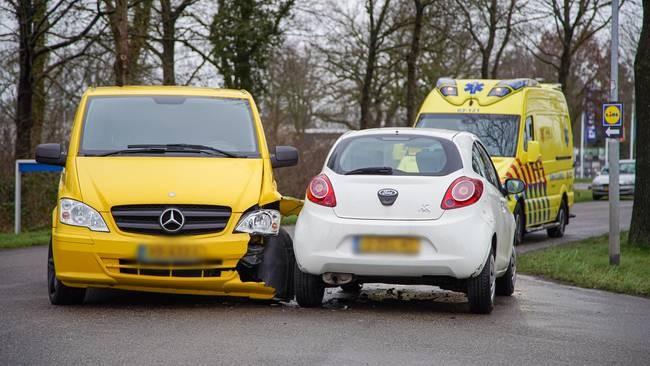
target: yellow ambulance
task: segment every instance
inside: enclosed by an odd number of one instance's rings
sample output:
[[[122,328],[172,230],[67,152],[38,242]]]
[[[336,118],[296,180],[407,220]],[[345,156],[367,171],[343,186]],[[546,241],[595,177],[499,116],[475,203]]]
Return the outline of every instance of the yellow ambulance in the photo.
[[[562,237],[569,220],[569,213],[574,201],[573,185],[574,181],[574,163],[572,130],[566,100],[558,84],[544,84],[532,79],[490,80],[466,80],[441,78],[422,104],[415,126],[421,128],[433,128],[466,131],[476,134],[488,150],[502,181],[510,177],[522,179],[527,183],[527,189],[522,194],[509,198],[509,207],[515,216],[517,226],[516,243],[521,243],[526,232],[546,230],[551,237]]]

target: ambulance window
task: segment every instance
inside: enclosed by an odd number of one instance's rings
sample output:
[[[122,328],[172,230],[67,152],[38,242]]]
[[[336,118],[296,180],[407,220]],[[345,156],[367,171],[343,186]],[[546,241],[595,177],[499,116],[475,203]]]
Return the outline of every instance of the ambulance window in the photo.
[[[526,119],[525,123],[524,150],[527,151],[528,143],[528,141],[533,141],[534,139],[533,116],[528,116]]]

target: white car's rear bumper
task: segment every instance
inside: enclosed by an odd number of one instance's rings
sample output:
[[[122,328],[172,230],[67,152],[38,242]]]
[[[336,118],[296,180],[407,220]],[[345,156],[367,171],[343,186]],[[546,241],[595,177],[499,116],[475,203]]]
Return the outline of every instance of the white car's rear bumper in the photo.
[[[332,209],[306,202],[297,223],[294,241],[296,260],[303,271],[316,275],[331,272],[351,273],[360,276],[407,277],[434,276],[448,276],[464,280],[480,272],[490,251],[493,232],[492,226],[474,209],[460,209],[446,211],[438,220],[414,221],[342,219],[336,216]],[[417,237],[421,240],[420,254],[413,256],[401,255],[359,254],[355,252],[354,245],[355,238],[366,235]]]

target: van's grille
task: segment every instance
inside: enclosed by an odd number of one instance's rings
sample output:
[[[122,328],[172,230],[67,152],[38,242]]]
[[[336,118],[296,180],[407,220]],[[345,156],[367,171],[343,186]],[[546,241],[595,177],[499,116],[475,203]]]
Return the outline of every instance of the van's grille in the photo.
[[[177,234],[192,235],[221,232],[226,227],[231,215],[231,208],[222,206],[200,205],[126,205],[122,206],[116,206],[111,209],[112,215],[119,229],[126,232],[156,235],[161,234]],[[170,208],[174,208],[179,210],[182,214],[184,218],[184,224],[178,231],[171,233],[163,229],[160,223],[160,217],[163,212]]]
[[[221,260],[217,260],[198,264],[179,265],[165,264],[146,264],[140,263],[134,260],[119,259],[118,265],[107,265],[108,269],[117,268],[121,274],[142,275],[164,277],[197,277],[201,278],[212,277],[221,277],[222,271],[232,270],[232,268],[224,268]]]

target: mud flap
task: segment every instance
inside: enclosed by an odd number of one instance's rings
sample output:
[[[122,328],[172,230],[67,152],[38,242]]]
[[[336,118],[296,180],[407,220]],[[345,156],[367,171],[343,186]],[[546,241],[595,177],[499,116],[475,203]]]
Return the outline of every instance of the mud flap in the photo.
[[[283,300],[288,300],[292,299],[294,295],[293,286],[293,273],[295,260],[293,252],[292,240],[289,234],[285,230],[281,228],[277,236],[265,237],[264,244],[263,259],[257,269],[257,277],[268,286],[276,289],[275,298]]]

